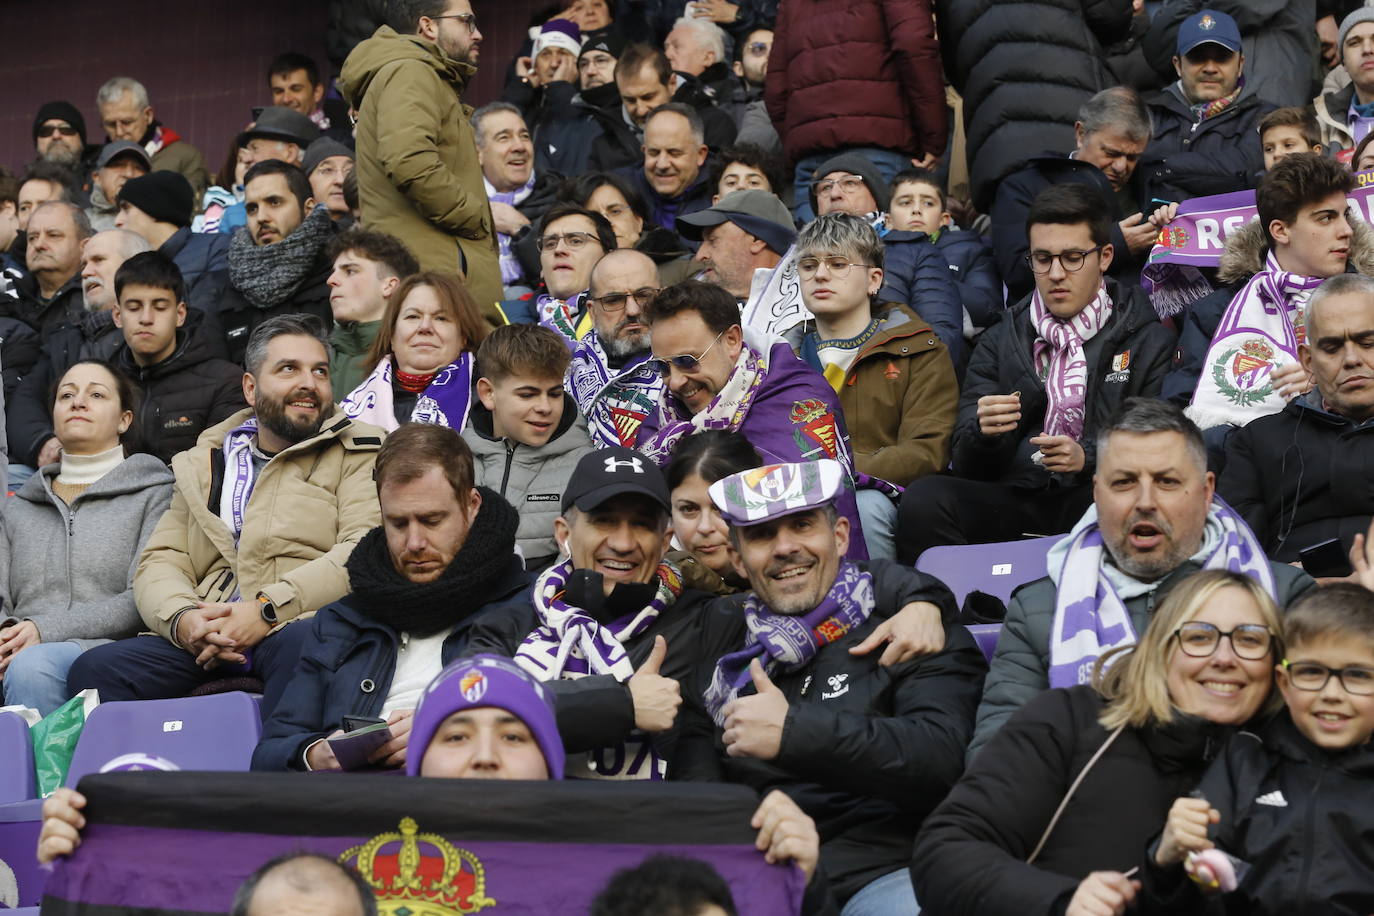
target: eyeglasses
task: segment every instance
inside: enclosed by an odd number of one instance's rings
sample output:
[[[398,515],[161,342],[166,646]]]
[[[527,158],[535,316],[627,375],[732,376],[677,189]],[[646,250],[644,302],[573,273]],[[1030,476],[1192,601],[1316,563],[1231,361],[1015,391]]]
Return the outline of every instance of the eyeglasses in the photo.
[[[579,251],[589,243],[594,242],[600,243],[597,236],[586,232],[569,232],[565,233],[541,236],[536,243],[539,250],[545,252],[551,252],[555,250],[560,241],[564,242],[571,251]]]
[[[665,378],[669,376],[673,366],[686,374],[697,370],[704,359],[719,341],[724,332],[721,333],[717,334],[713,341],[699,357],[685,354],[662,358],[653,358],[646,360],[645,365],[651,370]]]
[[[1257,660],[1265,658],[1271,649],[1272,635],[1267,625],[1242,624],[1225,633],[1212,624],[1198,620],[1182,624],[1173,634],[1178,640],[1180,649],[1188,656],[1201,658],[1211,656],[1216,650],[1223,636],[1230,641],[1233,652],[1240,658],[1247,660]]]
[[[844,194],[851,194],[857,192],[864,184],[863,179],[857,176],[850,175],[839,179],[824,179],[815,183],[813,189],[817,196],[823,196],[831,193],[837,183]]]
[[[455,19],[465,24],[470,32],[477,32],[477,23],[476,16],[471,13],[460,13],[456,14],[448,14],[426,17],[434,20],[451,19]]]
[[[1341,669],[1333,669],[1316,662],[1292,662],[1286,659],[1281,664],[1287,670],[1291,684],[1300,690],[1316,692],[1324,689],[1332,676],[1336,676],[1347,693],[1359,696],[1367,696],[1374,695],[1374,669],[1362,667],[1349,667]]]
[[[1104,246],[1100,245],[1088,250],[1079,250],[1069,249],[1056,254],[1045,251],[1033,251],[1026,255],[1025,259],[1035,274],[1046,274],[1051,270],[1053,262],[1057,259],[1064,270],[1068,272],[1074,272],[1081,269],[1087,257],[1092,254],[1100,252]]]
[[[767,54],[771,48],[769,43],[761,42],[753,42],[746,45],[746,50],[749,54],[757,56]]]
[[[41,138],[45,138],[60,134],[67,137],[78,136],[78,130],[73,126],[65,125],[43,125],[38,128],[37,137]]]
[[[858,261],[851,261],[842,257],[831,257],[823,259],[808,257],[798,260],[797,267],[799,276],[804,279],[812,279],[823,262],[830,276],[837,278],[845,278],[854,266],[869,267],[866,263]]]
[[[603,312],[612,313],[624,310],[629,298],[633,298],[640,307],[644,307],[654,299],[661,290],[658,288],[645,287],[629,292],[611,292],[599,297],[588,297],[587,301],[599,304]]]

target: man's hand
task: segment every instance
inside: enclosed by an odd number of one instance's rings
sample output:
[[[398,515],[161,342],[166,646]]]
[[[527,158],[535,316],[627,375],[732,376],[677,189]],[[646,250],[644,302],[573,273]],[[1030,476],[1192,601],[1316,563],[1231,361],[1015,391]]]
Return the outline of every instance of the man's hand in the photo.
[[[1007,395],[989,395],[981,397],[977,403],[977,415],[982,435],[990,437],[1007,433],[1015,430],[1021,419],[1020,404],[1020,392]]]
[[[528,56],[522,56],[516,58],[515,65],[515,71],[517,78],[531,82],[534,85],[538,85],[535,81],[536,77],[532,58]]]
[[[934,169],[940,158],[935,153],[926,153],[922,158],[911,158],[911,164],[915,167],[931,170]]]
[[[1067,908],[1066,916],[1121,916],[1135,899],[1141,888],[1140,882],[1128,878],[1120,872],[1108,871],[1093,872],[1081,881]]]
[[[569,55],[558,55],[557,62],[545,81],[541,76],[540,81],[541,85],[548,85],[552,83],[562,81],[576,84],[578,82],[577,63],[576,57]]]
[[[328,743],[330,739],[342,737],[346,733],[340,729],[332,733],[325,739],[317,741],[309,747],[306,753],[306,763],[311,771],[330,770],[339,770],[340,766],[332,748]]]
[[[1312,379],[1300,363],[1287,363],[1272,371],[1270,379],[1275,391],[1286,401],[1304,394],[1311,390],[1312,384]]]
[[[42,446],[39,451],[37,458],[37,467],[40,468],[59,461],[61,457],[62,449],[60,442],[56,437],[50,437]]]
[[[896,615],[880,624],[860,644],[849,649],[851,655],[859,656],[867,654],[885,643],[889,643],[878,661],[881,666],[889,666],[941,651],[944,647],[945,633],[939,608],[931,602],[917,601],[905,605]]]
[[[695,0],[691,14],[693,18],[707,18],[718,24],[725,24],[734,23],[738,17],[739,6],[726,0]]]
[[[646,732],[662,732],[671,728],[682,701],[680,687],[676,680],[661,676],[659,672],[667,650],[666,640],[660,635],[655,637],[650,656],[628,681],[634,707],[636,728]]]
[[[728,756],[770,760],[776,757],[780,750],[782,732],[789,706],[784,694],[768,677],[759,659],[755,658],[750,664],[750,673],[758,694],[737,698],[724,707],[725,725],[722,738]]]
[[[1158,229],[1163,227],[1169,223],[1176,217],[1179,206],[1178,202],[1172,202],[1159,207],[1150,215],[1150,223]]]
[[[6,670],[16,654],[26,647],[38,644],[41,640],[37,627],[30,619],[0,630],[0,677]]]
[[[1213,848],[1213,844],[1207,835],[1208,825],[1220,822],[1220,815],[1205,799],[1189,798],[1178,798],[1169,811],[1164,830],[1154,856],[1155,863],[1160,866],[1169,866],[1182,862],[1188,853]]]
[[[59,856],[70,855],[81,843],[80,831],[86,826],[86,819],[80,812],[86,805],[85,797],[72,789],[63,787],[57,789],[42,805],[42,823],[37,850],[38,862],[45,864],[50,863]]]
[[[765,859],[770,864],[791,860],[800,868],[809,882],[815,871],[819,856],[819,837],[813,820],[785,793],[775,789],[765,797],[751,819],[751,827],[760,830],[756,839],[756,848],[765,852]]]
[[[1048,471],[1060,473],[1079,473],[1085,466],[1085,454],[1078,442],[1067,436],[1055,436],[1041,435],[1030,439],[1029,442],[1040,450],[1043,458],[1041,465]]]
[[[529,225],[530,221],[514,207],[509,204],[497,201],[491,201],[490,205],[492,212],[494,225],[498,233],[509,235],[513,235],[523,227]]]
[[[1145,219],[1142,213],[1136,212],[1120,222],[1119,227],[1132,254],[1139,255],[1149,251],[1153,245],[1158,234],[1158,228],[1152,221]]]
[[[388,767],[397,767],[405,765],[408,738],[413,722],[414,709],[406,709],[392,712],[387,719],[393,738],[368,756],[368,761],[373,764]]]
[[[259,601],[241,601],[218,603],[197,602],[198,608],[208,611],[227,611],[227,615],[218,614],[215,624],[203,637],[205,645],[197,657],[197,664],[207,668],[214,661],[237,664],[242,664],[247,661],[243,651],[255,645],[263,639],[271,629],[270,625],[262,619]]]
[[[1325,66],[1328,70],[1333,69],[1341,63],[1341,51],[1337,47],[1339,35],[1339,27],[1333,15],[1327,15],[1315,20],[1315,30],[1319,40],[1321,57]]]
[[[1372,520],[1367,534],[1358,534],[1354,536],[1349,556],[1352,567],[1354,571],[1351,577],[1352,581],[1374,592],[1374,520]]]
[[[193,654],[199,655],[206,646],[205,640],[208,633],[217,629],[220,620],[228,616],[227,605],[209,605],[197,601],[197,607],[185,610],[177,617],[175,637],[177,643]]]

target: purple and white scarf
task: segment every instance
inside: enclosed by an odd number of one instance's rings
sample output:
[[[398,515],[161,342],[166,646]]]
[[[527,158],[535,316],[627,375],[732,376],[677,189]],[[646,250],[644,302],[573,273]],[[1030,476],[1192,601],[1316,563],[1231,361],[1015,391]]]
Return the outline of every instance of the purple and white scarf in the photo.
[[[253,445],[256,439],[258,424],[256,417],[252,416],[226,434],[223,446],[226,473],[220,496],[219,516],[229,530],[237,545],[241,535],[245,511],[256,481],[256,468],[253,458]]]
[[[1128,583],[1137,586],[1137,595],[1152,590],[1156,583],[1140,583],[1116,568],[1107,566],[1105,548],[1095,509],[1090,509],[1064,542],[1052,549],[1048,566],[1057,591],[1049,648],[1049,686],[1064,687],[1089,683],[1097,659],[1110,649],[1135,644],[1138,638],[1129,611],[1118,589]],[[1202,548],[1192,559],[1206,569],[1224,569],[1245,574],[1258,581],[1272,597],[1277,595],[1273,573],[1263,549],[1243,519],[1218,497],[1214,497],[1206,523]],[[1114,585],[1113,576],[1122,582]],[[1062,556],[1062,565],[1055,562]]]
[[[500,266],[503,285],[511,286],[522,277],[522,271],[518,258],[512,250],[512,237],[504,233],[497,233]],[[483,176],[483,183],[489,201],[503,203],[514,207],[529,197],[535,185],[535,176],[532,169],[529,180],[521,187],[509,192],[500,192]]]
[[[755,594],[750,593],[744,604],[745,621],[748,632],[745,647],[720,659],[703,697],[706,707],[719,727],[724,727],[724,709],[752,679],[749,670],[752,659],[760,658],[766,673],[772,678],[776,673],[796,670],[813,660],[821,646],[835,641],[864,623],[871,614],[876,602],[872,575],[847,560],[841,566],[829,591],[816,608],[805,614],[796,616],[773,613],[761,604]]]
[[[657,410],[664,384],[662,376],[647,366],[648,353],[634,357],[618,371],[611,369],[599,336],[593,332],[576,344],[566,378],[567,388],[587,421],[589,436],[598,448],[615,446],[636,447],[640,427],[645,419]]]
[[[473,355],[465,350],[457,360],[440,370],[421,394],[409,421],[448,427],[460,431],[465,427],[472,400],[473,370]],[[383,359],[369,376],[341,402],[340,409],[351,418],[380,427],[389,432],[398,428],[400,424],[395,415],[392,381],[392,360],[390,356]]]
[[[1271,250],[1266,256],[1265,267],[1254,275],[1233,299],[1214,333],[1192,401],[1185,413],[1203,429],[1224,425],[1243,426],[1254,419],[1280,412],[1286,403],[1272,383],[1272,372],[1281,366],[1298,362],[1298,347],[1302,340],[1306,303],[1322,279],[1283,271]]]
[[[1037,369],[1044,375],[1048,401],[1044,431],[1047,436],[1067,436],[1076,441],[1082,434],[1085,417],[1084,407],[1087,384],[1087,365],[1083,347],[1109,320],[1113,306],[1104,284],[1089,303],[1072,318],[1062,319],[1053,315],[1042,300],[1038,288],[1033,292],[1029,314],[1038,336],[1032,347]]]
[[[592,336],[587,332],[591,325],[585,307],[588,291],[583,290],[566,300],[559,299],[548,293],[541,293],[536,298],[537,323],[554,331],[562,336],[569,347],[573,348],[583,336]]]

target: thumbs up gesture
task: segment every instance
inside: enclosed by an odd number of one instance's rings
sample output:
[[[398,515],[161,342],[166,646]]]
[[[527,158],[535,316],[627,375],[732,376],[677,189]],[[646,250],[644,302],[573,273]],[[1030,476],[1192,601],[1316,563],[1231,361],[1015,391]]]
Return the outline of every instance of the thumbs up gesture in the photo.
[[[783,693],[769,678],[758,658],[750,663],[750,672],[757,694],[741,697],[728,703],[724,710],[725,726],[722,738],[728,755],[734,757],[749,757],[765,760],[775,759],[780,750],[782,733],[789,707],[788,701]]]
[[[661,732],[671,728],[682,701],[678,682],[659,673],[667,651],[666,639],[661,635],[657,635],[649,657],[627,682],[633,702],[636,728],[646,732]]]

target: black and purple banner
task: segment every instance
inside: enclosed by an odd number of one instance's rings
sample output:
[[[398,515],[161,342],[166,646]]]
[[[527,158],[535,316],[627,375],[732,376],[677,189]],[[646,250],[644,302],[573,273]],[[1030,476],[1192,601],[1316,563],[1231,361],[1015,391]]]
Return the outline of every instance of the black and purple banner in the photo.
[[[805,880],[795,866],[768,865],[755,847],[749,820],[759,801],[753,792],[738,786],[663,783],[521,782],[425,779],[353,774],[277,774],[133,772],[86,777],[78,788],[88,798],[87,825],[79,852],[60,863],[46,884],[42,912],[56,916],[184,916],[227,912],[239,883],[273,856],[304,849],[340,859],[356,867],[376,890],[384,914],[581,914],[614,872],[658,853],[687,856],[710,862],[730,884],[739,911],[754,916],[790,916],[799,913]]]

